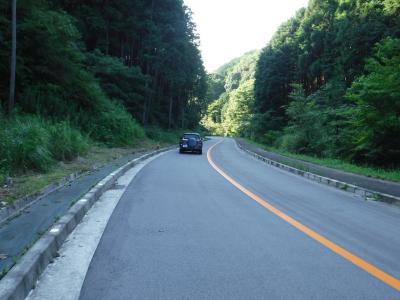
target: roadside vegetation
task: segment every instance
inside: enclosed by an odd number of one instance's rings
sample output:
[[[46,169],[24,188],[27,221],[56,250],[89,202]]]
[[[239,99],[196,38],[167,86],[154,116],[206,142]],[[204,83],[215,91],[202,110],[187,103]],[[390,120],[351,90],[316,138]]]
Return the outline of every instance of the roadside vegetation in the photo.
[[[99,149],[103,149],[104,153],[110,152],[111,157],[115,147],[122,147],[130,151],[144,145],[143,142],[149,140],[145,137],[144,130],[134,122],[126,124],[126,128],[121,128],[122,132],[106,138],[107,134],[112,135],[113,129],[103,131],[104,141],[92,137],[87,133],[76,128],[68,121],[46,119],[38,115],[16,114],[10,117],[0,116],[0,200],[8,202],[18,197],[42,188],[54,180],[67,176],[66,172],[70,171],[71,167],[76,172],[86,170],[86,164],[80,165],[82,161]],[[151,141],[150,146],[157,142]]]
[[[3,183],[0,187],[0,201],[4,202],[1,206],[8,205],[24,196],[36,193],[51,183],[59,181],[72,174],[81,174],[90,172],[126,155],[153,150],[176,144],[184,130],[166,130],[156,127],[146,128],[146,135],[131,145],[120,147],[109,147],[103,144],[94,142],[76,132],[66,124],[48,124],[44,121],[32,118],[29,130],[21,127],[17,130],[20,137],[14,138],[8,146],[11,151],[20,146],[19,155],[9,155],[14,159],[19,159],[10,163],[15,168],[3,169],[0,173],[0,178]],[[58,134],[55,140],[50,139],[54,129]],[[24,143],[20,144],[23,139],[21,135],[29,136],[29,140],[24,140]],[[27,127],[27,122],[22,124]],[[37,133],[41,135],[39,139]]]
[[[29,1],[17,1],[16,40],[16,81],[15,90],[10,87],[11,64],[13,20],[10,2],[2,1],[0,5],[0,188],[12,181],[16,183],[20,177],[32,182],[31,187],[20,189],[29,192],[64,174],[79,167],[81,160],[90,160],[98,149],[112,157],[113,150],[120,154],[119,149],[136,150],[144,146],[152,147],[158,144],[176,143],[178,132],[184,128],[194,128],[198,126],[201,114],[206,109],[206,75],[198,47],[199,42],[191,12],[180,0],[155,1],[136,0],[106,1],[101,4],[90,1],[51,1],[47,0]],[[10,97],[10,91],[15,91],[15,97]],[[82,169],[87,168],[84,162]]]
[[[216,73],[209,76],[209,95],[214,98],[208,108],[206,116],[202,119],[203,125],[214,134],[245,137],[265,146],[269,149],[290,156],[364,175],[398,181],[400,162],[400,26],[399,20],[400,6],[397,1],[341,1],[311,0],[307,8],[299,10],[295,16],[280,26],[272,39],[260,53],[254,52],[232,61],[219,69]]]
[[[5,118],[0,116],[0,158],[1,156],[0,169],[2,174],[13,174],[29,170],[42,171],[47,171],[58,160],[68,161],[87,152],[92,142],[88,137],[72,127],[67,121],[54,122],[48,121],[39,117],[26,115],[24,116],[19,115],[12,118]]]
[[[376,178],[396,182],[400,182],[400,169],[393,169],[374,167],[375,166],[358,165],[338,159],[332,158],[326,158],[295,153],[286,151],[278,148],[273,147],[263,144],[247,139],[247,141],[254,144],[260,148],[272,152],[291,158],[306,162],[309,162],[318,165],[324,166],[335,169],[368,177]],[[284,162],[293,167],[301,169],[308,171],[308,169],[304,169],[304,166],[300,163],[291,164],[288,162]]]

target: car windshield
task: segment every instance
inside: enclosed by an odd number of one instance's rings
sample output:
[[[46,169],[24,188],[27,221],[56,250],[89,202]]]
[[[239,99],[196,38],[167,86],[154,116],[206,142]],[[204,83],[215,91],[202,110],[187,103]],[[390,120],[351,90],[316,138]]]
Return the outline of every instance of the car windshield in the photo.
[[[182,138],[185,139],[195,138],[196,139],[200,139],[200,136],[196,134],[184,134]]]

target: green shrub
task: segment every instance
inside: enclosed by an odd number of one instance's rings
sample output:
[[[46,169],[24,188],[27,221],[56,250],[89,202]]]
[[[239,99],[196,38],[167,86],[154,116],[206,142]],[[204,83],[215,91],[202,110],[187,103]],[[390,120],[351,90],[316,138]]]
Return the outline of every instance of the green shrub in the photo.
[[[146,136],[152,140],[160,142],[170,143],[177,142],[177,141],[179,134],[175,132],[171,131],[164,130],[158,127],[156,127],[150,126],[152,127],[147,127],[145,128]]]
[[[43,121],[38,118],[30,116],[19,116],[10,120],[2,119],[1,121],[0,142],[0,155],[3,159],[2,166],[3,169],[14,172],[18,170],[25,170],[32,169],[42,171],[46,171],[54,162],[51,152],[49,150],[50,136]]]
[[[121,146],[132,145],[139,139],[144,137],[144,131],[140,125],[136,121],[126,110],[121,104],[108,101],[103,103],[101,110],[95,112],[93,116],[83,116],[86,118],[86,122],[81,120],[81,124],[84,124],[85,131],[89,134],[90,137],[109,146]]]
[[[5,170],[1,169],[0,170],[0,187],[3,185],[6,179],[7,175]]]
[[[151,139],[158,142],[171,144],[178,143],[179,141],[180,136],[184,133],[184,130],[168,130],[162,129],[158,127],[152,126],[150,126],[145,128],[146,136]]]
[[[76,96],[66,94],[59,86],[49,84],[32,87],[24,93],[25,97],[24,101],[20,101],[23,105],[23,111],[26,112],[58,120],[67,120],[74,127],[84,132],[92,139],[110,146],[117,146],[132,145],[139,138],[144,136],[144,132],[134,119],[121,104],[112,101],[101,91],[100,87],[89,74],[81,73],[82,82],[75,84]],[[72,132],[65,132],[66,127],[72,127],[64,125],[55,129],[65,135],[66,140],[60,141],[63,143],[70,143],[68,136],[78,136],[82,138],[81,134],[76,135]],[[61,153],[60,159],[64,159],[64,154],[67,160],[70,155],[68,153]],[[80,143],[85,141],[81,140],[76,142]],[[74,97],[80,97],[76,100]]]
[[[275,143],[283,133],[280,131],[278,131],[270,130],[261,137],[257,139],[260,143],[271,146],[275,144]]]
[[[89,138],[83,135],[76,129],[72,128],[68,122],[62,121],[62,122],[53,124],[49,124],[50,142],[49,146],[51,152],[53,156],[56,160],[71,160],[80,155],[87,153],[90,147],[90,142]]]
[[[284,134],[279,138],[278,138],[273,146],[275,146],[283,150],[294,153],[304,153],[306,148],[307,142],[305,138],[300,134],[302,133],[291,132],[287,132]]]
[[[17,173],[29,170],[46,171],[58,160],[71,160],[77,156],[85,153],[90,147],[90,142],[89,138],[81,134],[78,130],[73,128],[68,122],[53,122],[45,120],[39,117],[28,115],[17,115],[10,118],[5,118],[0,115],[0,184],[8,176]]]

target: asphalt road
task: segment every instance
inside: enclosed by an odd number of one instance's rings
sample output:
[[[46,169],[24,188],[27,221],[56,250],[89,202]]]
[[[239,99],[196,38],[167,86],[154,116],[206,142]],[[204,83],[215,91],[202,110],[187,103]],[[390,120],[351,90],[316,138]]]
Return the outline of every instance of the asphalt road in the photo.
[[[168,153],[148,164],[133,180],[122,197],[109,221],[89,267],[79,299],[331,299],[400,299],[400,210],[387,204],[364,201],[351,194],[325,186],[263,164],[238,150],[233,140],[226,139],[211,149],[211,158],[217,167],[242,187],[241,191],[214,169],[205,155]],[[249,192],[268,204],[258,203],[243,191]],[[205,150],[222,140],[213,139],[205,144]],[[296,226],[290,225],[285,217],[296,219]],[[347,255],[356,258],[356,264],[343,257]],[[265,207],[273,206],[275,213]],[[325,239],[325,245],[318,239]]]

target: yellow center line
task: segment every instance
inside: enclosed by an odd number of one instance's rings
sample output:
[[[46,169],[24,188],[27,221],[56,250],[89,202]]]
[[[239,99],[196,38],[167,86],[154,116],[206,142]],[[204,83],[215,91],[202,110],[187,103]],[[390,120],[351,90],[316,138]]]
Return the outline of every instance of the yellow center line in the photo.
[[[399,291],[400,291],[400,280],[390,275],[373,265],[367,262],[343,248],[321,235],[284,213],[243,186],[228,175],[217,166],[212,159],[211,153],[215,146],[216,146],[224,141],[222,140],[210,147],[207,153],[207,157],[208,161],[213,168],[228,181],[245,194],[265,208],[316,241],[337,254],[344,258],[365,271],[388,285]]]

